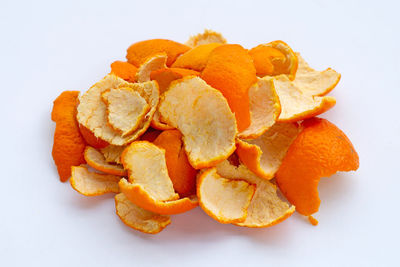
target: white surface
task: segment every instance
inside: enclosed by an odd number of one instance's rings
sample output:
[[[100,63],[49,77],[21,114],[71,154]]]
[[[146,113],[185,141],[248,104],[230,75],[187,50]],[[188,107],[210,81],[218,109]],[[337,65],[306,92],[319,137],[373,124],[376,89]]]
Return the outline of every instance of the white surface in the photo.
[[[80,0],[63,3],[35,1],[28,2],[0,1],[1,110],[2,118],[0,135],[2,143],[1,170],[0,262],[2,266],[276,266],[398,266],[399,211],[400,110],[399,5],[397,1],[343,1],[339,4],[314,1],[294,1],[290,4],[282,4],[288,1],[245,1],[195,1],[142,1],[109,2],[97,1],[83,4]],[[313,67],[320,69],[330,66],[342,73],[342,80],[332,94],[337,98],[337,107],[323,115],[341,128],[353,142],[360,156],[361,165],[358,172],[341,174],[322,180],[319,188],[322,203],[317,217],[320,223],[318,227],[313,227],[298,214],[270,229],[249,229],[219,224],[208,217],[199,209],[172,218],[172,224],[157,236],[145,235],[125,227],[114,213],[114,203],[111,196],[88,198],[79,195],[66,183],[60,183],[51,156],[52,138],[54,126],[50,119],[52,101],[64,90],[85,90],[109,71],[109,65],[113,60],[124,59],[126,48],[135,41],[160,37],[184,42],[189,35],[202,31],[205,27],[223,32],[228,41],[250,48],[260,43],[281,39],[303,54]]]

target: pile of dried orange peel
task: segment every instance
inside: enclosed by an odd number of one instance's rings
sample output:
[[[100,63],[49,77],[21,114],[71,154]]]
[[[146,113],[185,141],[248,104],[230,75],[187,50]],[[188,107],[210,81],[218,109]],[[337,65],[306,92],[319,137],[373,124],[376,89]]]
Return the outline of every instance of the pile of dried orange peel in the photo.
[[[193,36],[184,44],[164,39],[154,39],[135,43],[127,49],[127,62],[117,61],[111,64],[111,72],[85,92],[65,91],[54,102],[52,118],[56,123],[52,153],[61,181],[70,180],[72,187],[81,194],[91,197],[114,192],[116,213],[125,224],[144,233],[156,234],[170,224],[170,215],[186,212],[199,206],[210,216],[219,222],[254,228],[268,227],[279,223],[291,216],[295,210],[308,217],[312,224],[318,223],[311,215],[318,211],[320,203],[317,188],[320,178],[329,176],[339,171],[349,171],[359,169],[359,159],[354,147],[342,131],[325,119],[314,117],[333,107],[336,102],[334,97],[326,96],[339,82],[340,74],[329,68],[323,71],[315,71],[283,41],[275,41],[257,46],[248,50],[237,44],[228,44],[221,34],[206,29],[204,33]]]

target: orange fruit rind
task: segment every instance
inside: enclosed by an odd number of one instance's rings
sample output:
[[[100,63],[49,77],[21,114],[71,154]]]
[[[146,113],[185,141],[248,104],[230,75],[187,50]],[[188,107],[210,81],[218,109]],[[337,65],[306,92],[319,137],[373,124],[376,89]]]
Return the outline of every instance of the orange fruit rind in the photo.
[[[157,54],[164,53],[167,55],[167,60],[166,64],[169,68],[178,56],[184,53],[190,49],[190,47],[186,45],[170,40],[162,39],[152,39],[135,43],[128,48],[126,57],[129,63],[137,67],[143,64],[148,58],[153,56]]]
[[[128,82],[135,83],[136,81],[136,76],[137,68],[133,65],[128,62],[118,61],[116,61],[111,64],[111,73],[112,73]]]
[[[285,55],[285,59],[283,62],[280,57],[276,58],[278,60],[272,60],[272,62],[274,66],[274,71],[273,75],[277,75],[284,74],[291,80],[294,80],[295,78],[298,66],[298,59],[296,53],[292,50],[290,46],[284,42],[280,40],[276,40],[278,41],[273,41],[264,45],[268,47],[271,47],[278,50],[283,54]]]
[[[275,90],[273,80],[267,80],[259,79],[254,85],[250,87],[249,91],[250,115],[251,122],[249,127],[245,130],[239,133],[238,137],[242,139],[256,139],[269,129],[275,123],[279,116],[281,111],[281,107],[280,102]]]
[[[246,166],[239,164],[238,166],[232,165],[227,159],[215,167],[218,174],[228,179],[238,180],[244,180],[257,186],[253,197],[247,209],[247,216],[243,222],[234,223],[235,225],[253,228],[263,228],[275,225],[289,218],[295,212],[295,206],[291,206],[280,198],[277,193],[277,187],[270,182],[257,176],[246,168]],[[233,158],[236,155],[232,155]]]
[[[146,82],[151,80],[150,75],[151,77],[151,72],[161,69],[167,68],[166,67],[167,56],[165,53],[161,53],[152,56],[147,59],[144,63],[140,65],[136,74],[136,80],[139,82]]]
[[[160,232],[167,226],[171,223],[170,217],[166,215],[160,215],[144,209],[139,207],[131,202],[130,203],[129,199],[122,193],[115,195],[115,201],[116,213],[124,224],[136,230],[149,234],[156,234]]]
[[[51,119],[56,123],[52,152],[52,156],[56,166],[61,181],[65,183],[71,175],[71,167],[85,163],[85,160],[83,154],[86,144],[80,132],[79,126],[76,117],[76,109],[78,102],[79,91],[65,91],[58,96],[54,103],[51,115]]]
[[[174,127],[180,130],[183,136],[184,147],[190,163],[195,169],[199,169],[214,166],[228,157],[235,151],[235,139],[237,132],[236,122],[234,115],[231,111],[226,100],[220,92],[207,84],[199,77],[189,76],[172,82],[169,88],[161,98],[159,108],[161,120]]]
[[[177,68],[182,68],[189,69],[201,72],[206,66],[207,63],[210,55],[213,50],[218,47],[222,45],[221,43],[210,43],[208,44],[203,44],[195,47],[183,54],[178,58],[177,59],[172,66],[172,67]]]
[[[124,169],[122,165],[111,164],[106,161],[105,158],[101,152],[92,147],[88,146],[87,146],[84,153],[84,157],[88,165],[97,170],[109,174],[120,176],[127,176],[127,172]]]
[[[243,140],[237,139],[237,148],[236,152],[243,164],[247,166],[247,168],[258,176],[268,180],[273,178],[279,167],[291,144],[299,133],[299,128],[297,123],[276,123],[271,128],[258,138],[250,140]]]
[[[101,152],[104,158],[107,163],[119,164],[123,164],[122,163],[120,159],[122,153],[126,147],[127,146],[123,146],[107,145],[109,146],[100,149]]]
[[[217,43],[224,44],[228,41],[222,36],[222,34],[209,29],[205,29],[204,32],[190,37],[188,41],[185,42],[185,46],[186,45],[193,48],[201,45],[213,43]]]
[[[293,122],[313,117],[321,114],[325,112],[331,108],[336,104],[336,98],[329,96],[313,96],[306,94],[292,81],[290,81],[288,77],[284,75],[280,75],[272,77],[265,77],[261,79],[272,79],[281,104],[281,112],[278,121],[283,122]]]
[[[159,91],[157,83],[153,81],[141,83],[130,83],[112,74],[110,74],[94,85],[80,97],[80,102],[78,106],[78,111],[77,118],[79,123],[90,130],[97,137],[102,139],[110,144],[120,146],[125,145],[135,140],[143,134],[149,127],[153,116],[158,104],[159,98]],[[129,135],[124,137],[109,126],[107,119],[107,107],[102,100],[101,95],[105,90],[111,90],[122,87],[126,88],[127,87],[139,93],[146,101],[150,105],[150,109],[145,116],[138,128]]]
[[[302,122],[303,129],[291,145],[276,175],[276,182],[283,193],[290,203],[296,205],[298,212],[303,215],[308,216],[318,211],[320,205],[320,201],[318,193],[318,184],[321,177],[328,177],[339,171],[353,171],[358,169],[359,165],[359,157],[352,144],[345,134],[333,124],[327,120],[319,118],[312,118]]]
[[[204,171],[199,175],[197,183],[197,192],[200,207],[211,217],[217,221],[224,224],[231,223],[237,223],[244,222],[247,216],[247,210],[250,204],[256,189],[256,186],[245,181],[239,180],[226,179],[218,174],[215,167]]]
[[[310,67],[307,62],[303,59],[299,53],[296,53],[298,60],[298,69],[294,81],[295,85],[301,89],[305,93],[314,96],[321,96],[325,95],[335,88],[339,81],[340,81],[341,75],[334,70],[330,68],[322,71],[317,71]]]
[[[71,169],[71,176],[70,183],[73,188],[74,189],[81,194],[87,196],[96,196],[105,194],[110,193],[119,193],[119,188],[118,183],[121,178],[120,176],[107,174],[102,174],[89,171],[86,167],[82,166],[72,166]]]
[[[198,200],[195,195],[178,199],[177,200],[161,201],[155,199],[147,193],[141,185],[135,184],[129,182],[125,179],[120,179],[119,185],[121,192],[123,192],[132,203],[141,203],[138,205],[146,210],[165,215],[170,215],[182,213],[186,212],[198,206]]]
[[[103,101],[106,105],[107,119],[108,123],[114,130],[118,132],[124,137],[129,135],[137,129],[150,109],[150,105],[146,101],[139,93],[140,92],[135,91],[128,87],[124,87],[111,90],[109,89],[103,92],[101,95]]]

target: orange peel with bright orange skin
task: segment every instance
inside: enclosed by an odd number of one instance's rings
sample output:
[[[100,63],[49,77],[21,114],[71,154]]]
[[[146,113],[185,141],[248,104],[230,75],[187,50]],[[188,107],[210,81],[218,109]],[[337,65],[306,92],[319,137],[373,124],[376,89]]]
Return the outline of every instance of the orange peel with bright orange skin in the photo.
[[[127,176],[127,172],[124,169],[122,165],[111,164],[107,162],[103,154],[94,148],[89,146],[87,146],[84,153],[84,157],[88,165],[97,170],[109,174],[120,176]]]

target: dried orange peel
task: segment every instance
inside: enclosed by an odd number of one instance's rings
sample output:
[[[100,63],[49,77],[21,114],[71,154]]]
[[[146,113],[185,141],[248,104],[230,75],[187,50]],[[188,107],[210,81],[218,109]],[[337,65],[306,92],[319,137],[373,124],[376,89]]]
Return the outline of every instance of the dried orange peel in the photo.
[[[243,164],[247,166],[248,169],[260,177],[268,180],[273,178],[279,167],[291,144],[299,132],[299,128],[297,123],[276,123],[271,128],[258,138],[250,140],[237,140],[237,148],[236,152]]]
[[[122,193],[115,195],[115,201],[116,213],[124,224],[136,230],[149,234],[156,234],[163,230],[167,226],[171,223],[170,217],[165,215],[160,215],[146,210],[139,207],[134,204]]]
[[[308,216],[318,211],[320,203],[317,187],[321,177],[328,177],[339,171],[353,171],[358,169],[359,165],[359,157],[352,144],[345,134],[333,124],[324,119],[316,118],[303,121],[302,126],[304,128],[291,145],[276,175],[276,180],[282,192],[289,201],[297,207],[297,211],[302,214]]]
[[[228,157],[235,151],[235,138],[237,131],[235,118],[229,108],[227,101],[219,91],[206,84],[203,80],[198,77],[189,76],[179,80],[174,81],[170,86],[169,90],[164,93],[160,102],[159,109],[161,120],[165,121],[167,124],[179,129],[183,136],[183,140],[190,164],[196,169],[204,168],[214,166]]]
[[[146,141],[138,141],[131,144],[124,152],[121,158],[124,166],[129,172],[129,182],[125,179],[121,179],[119,185],[121,190],[131,202],[147,210],[161,214],[175,214],[184,212],[190,210],[198,205],[196,197],[187,197],[179,199],[179,195],[175,193],[172,182],[168,174],[165,156],[165,150],[153,144]]]
[[[120,176],[127,176],[127,172],[124,169],[122,165],[112,164],[108,163],[102,153],[94,148],[89,146],[87,146],[84,153],[84,157],[88,165],[97,170],[109,174]]]
[[[195,47],[206,44],[215,43],[225,44],[227,42],[225,38],[221,35],[223,34],[207,29],[204,32],[190,37],[188,41],[185,42],[186,45],[190,47]]]
[[[80,133],[79,127],[76,118],[76,109],[78,102],[79,91],[66,91],[59,95],[54,102],[51,118],[56,124],[52,154],[61,181],[64,182],[71,176],[71,166],[79,165],[86,162],[85,161],[83,154],[86,144]]]
[[[78,192],[86,196],[95,196],[102,195],[108,193],[119,193],[119,188],[118,183],[121,178],[120,176],[113,175],[101,174],[89,171],[86,167],[80,166],[72,167],[72,173],[70,181],[71,186]]]
[[[210,216],[221,223],[239,223],[245,221],[247,214],[247,210],[253,197],[256,187],[248,182],[241,180],[226,179],[218,174],[216,168],[214,167],[203,172],[199,177],[197,183],[197,194],[199,198],[199,203],[202,209]]]
[[[237,44],[228,44],[222,34],[209,30],[191,37],[185,44],[165,39],[153,39],[134,43],[127,49],[126,62],[117,60],[111,64],[111,72],[85,92],[65,91],[54,102],[52,117],[56,124],[52,154],[62,182],[70,178],[71,186],[82,195],[91,196],[114,193],[116,213],[127,226],[145,233],[157,234],[171,223],[170,215],[183,213],[200,206],[206,214],[221,223],[253,228],[269,227],[282,222],[291,216],[295,210],[306,216],[313,226],[319,223],[312,215],[319,209],[320,201],[317,188],[320,178],[342,171],[356,170],[359,165],[359,157],[345,134],[329,121],[315,117],[332,108],[336,102],[335,98],[327,95],[340,81],[340,74],[331,68],[320,71],[310,67],[302,57],[283,41],[264,42],[248,50]]]

